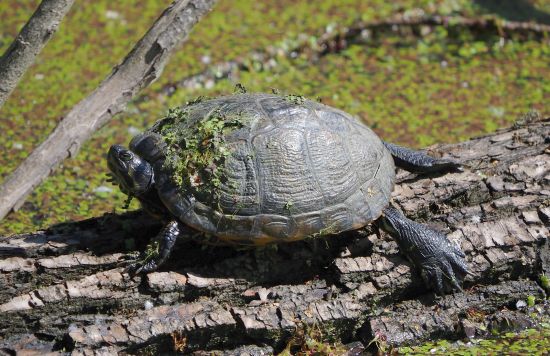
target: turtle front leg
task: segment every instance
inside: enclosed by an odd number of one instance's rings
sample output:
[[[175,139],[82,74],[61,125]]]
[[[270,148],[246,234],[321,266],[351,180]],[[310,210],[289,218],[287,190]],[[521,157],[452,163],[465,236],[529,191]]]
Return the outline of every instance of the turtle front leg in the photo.
[[[420,271],[424,282],[431,288],[441,295],[450,290],[461,290],[460,282],[468,272],[464,257],[464,253],[447,239],[445,235],[427,226],[415,222],[407,218],[394,207],[390,206],[384,210],[379,222],[382,226],[398,243],[402,252],[407,256]]]
[[[154,271],[168,259],[177,239],[181,232],[181,227],[179,222],[175,220],[172,220],[164,227],[148,246],[147,250],[143,253],[141,258],[136,262],[130,265],[127,270],[136,274],[143,272],[146,273]]]
[[[425,154],[423,152],[410,149],[387,142],[383,142],[386,148],[389,150],[393,157],[395,163],[397,167],[404,169],[410,172],[419,173],[428,173],[445,171],[462,170],[461,165],[449,159],[438,159]]]

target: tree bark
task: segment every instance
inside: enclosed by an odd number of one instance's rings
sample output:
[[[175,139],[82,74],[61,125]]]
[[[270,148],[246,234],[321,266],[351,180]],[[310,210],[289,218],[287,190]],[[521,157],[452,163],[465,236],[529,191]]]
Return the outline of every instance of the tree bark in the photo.
[[[63,18],[69,10],[73,4],[75,0],[43,0],[35,12],[0,59],[0,109],[16,86],[22,76],[33,63],[36,57],[52,36],[56,31]]]
[[[550,273],[549,231],[550,221],[550,118],[543,120],[533,113],[511,128],[458,144],[437,146],[428,150],[433,154],[454,158],[466,167],[465,172],[420,177],[400,171],[392,200],[410,217],[445,231],[450,239],[460,244],[471,272],[464,281],[464,291],[439,298],[428,292],[411,264],[402,258],[394,241],[374,226],[324,239],[315,239],[260,249],[239,250],[229,247],[199,245],[192,238],[180,240],[174,253],[162,270],[146,275],[131,276],[124,272],[124,265],[131,257],[127,250],[142,249],[161,226],[140,211],[54,226],[47,231],[0,238],[0,337],[0,349],[6,352],[68,350],[77,355],[174,351],[203,353],[207,350],[227,350],[218,354],[268,354],[282,350],[289,341],[305,330],[318,329],[326,339],[393,345],[405,345],[429,339],[485,336],[491,331],[532,325],[537,315],[550,314],[543,306],[534,309],[522,302],[529,298],[544,299],[546,293],[538,282],[541,275]],[[197,234],[190,229],[184,234],[190,237]]]
[[[82,144],[86,140],[117,113],[123,110],[128,101],[140,90],[159,77],[170,55],[187,37],[192,28],[215,4],[217,0],[177,0],[166,10],[120,64],[107,77],[94,92],[75,106],[65,117],[47,139],[34,150],[25,160],[4,182],[0,187],[0,220],[12,210],[17,210],[27,196],[38,185],[66,158],[75,155]]]

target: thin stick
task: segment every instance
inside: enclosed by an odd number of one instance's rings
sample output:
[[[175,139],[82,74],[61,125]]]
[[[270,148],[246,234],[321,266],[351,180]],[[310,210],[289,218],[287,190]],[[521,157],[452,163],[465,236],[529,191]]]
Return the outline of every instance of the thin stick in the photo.
[[[123,110],[128,101],[140,90],[159,77],[167,61],[174,49],[184,42],[192,28],[213,6],[218,0],[177,0],[168,7],[144,36],[129,53],[120,65],[116,66],[95,91],[76,105],[65,117],[47,139],[34,150],[27,158],[5,181],[0,187],[0,220],[12,210],[17,210],[28,195],[37,186],[66,158],[75,155],[82,144],[95,132],[116,114]]]
[[[37,9],[17,36],[13,42],[0,59],[0,109],[16,86],[22,76],[32,64],[39,53],[56,31],[63,18],[69,10],[73,4],[75,0],[43,0]]]

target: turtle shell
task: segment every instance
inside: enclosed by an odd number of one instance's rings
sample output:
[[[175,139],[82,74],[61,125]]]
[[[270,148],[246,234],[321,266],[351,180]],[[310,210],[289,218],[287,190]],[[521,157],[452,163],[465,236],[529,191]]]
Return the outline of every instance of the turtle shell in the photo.
[[[372,130],[347,113],[302,97],[247,93],[217,98],[193,103],[172,112],[147,131],[132,140],[130,147],[154,166],[155,184],[159,197],[170,213],[189,226],[231,242],[246,244],[261,244],[315,237],[359,228],[378,218],[389,201],[395,178],[395,170],[392,157],[379,138]]]

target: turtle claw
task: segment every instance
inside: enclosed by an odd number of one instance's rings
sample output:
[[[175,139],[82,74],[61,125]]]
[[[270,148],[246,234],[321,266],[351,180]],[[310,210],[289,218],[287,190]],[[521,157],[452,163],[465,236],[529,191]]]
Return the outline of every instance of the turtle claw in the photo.
[[[456,278],[452,278],[450,282],[451,282],[452,286],[453,289],[459,292],[463,292],[462,286],[459,284]]]
[[[124,269],[124,273],[125,272],[131,275],[137,275],[141,273],[147,273],[155,271],[158,267],[157,263],[155,261],[151,260],[149,261],[144,263],[140,261],[137,261],[132,263]]]
[[[415,222],[405,217],[396,209],[389,207],[384,210],[384,214],[382,218],[382,225],[398,242],[402,250],[420,271],[423,278],[428,287],[434,289],[436,293],[442,295],[448,292],[463,290],[460,285],[463,278],[468,272],[467,266],[464,260],[465,255],[458,247],[450,242],[445,235],[427,226]]]
[[[432,164],[433,169],[438,172],[445,172],[443,171],[451,172],[455,171],[456,172],[464,172],[464,168],[461,164],[454,161],[455,160],[447,159],[435,159],[434,157],[434,160]]]
[[[157,270],[166,260],[169,256],[175,244],[176,240],[180,233],[180,227],[178,222],[174,220],[170,222],[161,230],[157,236],[147,247],[146,251],[143,252],[140,257],[134,260],[130,264],[125,270],[129,273],[135,275],[141,273],[148,273]]]
[[[439,261],[431,260],[429,264],[421,266],[421,275],[427,287],[433,290],[438,295],[444,295],[453,292],[462,292],[463,290],[460,284],[460,280],[455,275],[452,269],[446,269],[451,267],[449,266],[443,266],[447,263],[440,264]]]
[[[431,289],[435,290],[436,294],[440,295],[444,294],[445,289],[443,283],[442,274],[440,270],[431,266],[425,266],[422,271],[421,275],[425,283]]]
[[[124,268],[123,272],[128,274],[131,276],[133,276],[137,274],[136,272],[139,266],[137,264],[133,264],[133,263]]]
[[[462,253],[447,241],[442,245],[447,245],[440,249],[437,257],[433,257],[426,260],[420,264],[421,274],[427,286],[433,288],[437,294],[442,295],[453,291],[462,292],[461,282],[464,276],[468,273],[466,265],[463,260],[461,255]],[[442,237],[446,239],[445,235],[438,235]]]

